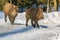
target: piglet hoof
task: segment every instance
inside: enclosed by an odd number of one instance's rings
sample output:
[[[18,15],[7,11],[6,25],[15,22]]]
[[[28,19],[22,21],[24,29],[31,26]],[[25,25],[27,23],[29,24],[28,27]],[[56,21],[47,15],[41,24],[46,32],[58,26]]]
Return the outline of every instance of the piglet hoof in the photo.
[[[12,25],[14,25],[13,23]]]
[[[11,23],[11,25],[14,25],[14,23]]]
[[[26,27],[28,27],[27,25]]]
[[[40,26],[36,27],[39,28],[39,27]]]
[[[6,20],[5,22],[7,22]]]
[[[35,28],[36,28],[36,25],[35,24],[31,25]]]
[[[36,27],[39,28],[39,25]]]
[[[28,27],[27,23],[26,26],[27,27]]]

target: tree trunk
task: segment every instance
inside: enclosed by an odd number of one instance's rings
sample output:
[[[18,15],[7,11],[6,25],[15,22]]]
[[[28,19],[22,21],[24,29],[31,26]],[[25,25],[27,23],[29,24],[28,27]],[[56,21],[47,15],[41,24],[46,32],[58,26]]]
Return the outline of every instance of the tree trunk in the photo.
[[[57,11],[57,7],[58,9],[57,4],[57,0],[53,0],[54,2],[54,11]]]
[[[48,0],[47,5],[47,14],[49,11],[49,0]]]
[[[52,5],[50,0],[49,3],[49,8],[50,6],[49,10],[50,8],[49,12],[52,12]]]

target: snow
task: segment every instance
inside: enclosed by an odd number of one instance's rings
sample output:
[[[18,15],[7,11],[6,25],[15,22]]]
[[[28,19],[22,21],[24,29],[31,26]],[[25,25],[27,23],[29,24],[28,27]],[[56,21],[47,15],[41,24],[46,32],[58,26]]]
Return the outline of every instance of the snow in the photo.
[[[25,25],[26,21],[25,23],[26,20],[25,16],[25,12],[21,13],[18,13],[18,16],[16,18],[14,24],[15,22],[15,25],[11,25],[9,21],[9,18],[6,24],[4,20],[4,15],[3,13],[1,17],[2,17],[0,20],[0,40],[60,40],[60,12],[56,12],[44,13],[44,20],[39,20],[39,22],[40,26],[39,24],[40,28],[34,28],[31,26],[30,19],[29,22],[29,26],[27,28]],[[7,16],[7,18],[8,18],[8,17]],[[16,26],[16,24],[17,24],[17,25]]]
[[[44,22],[46,19],[46,21],[50,23],[50,22],[53,23],[60,23],[59,19],[60,21],[60,12],[52,12],[50,13],[44,14],[45,16]],[[47,15],[47,19],[46,17]]]

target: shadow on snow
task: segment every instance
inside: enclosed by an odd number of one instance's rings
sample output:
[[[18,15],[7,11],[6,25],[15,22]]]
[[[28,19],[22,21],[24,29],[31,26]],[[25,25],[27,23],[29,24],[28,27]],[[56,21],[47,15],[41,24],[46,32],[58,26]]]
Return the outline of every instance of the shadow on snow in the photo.
[[[23,33],[28,31],[34,28],[31,26],[29,26],[21,29],[17,29],[13,31],[9,32],[3,33],[0,34],[0,37],[4,37],[8,35],[19,33]],[[43,28],[48,28],[48,26],[42,25],[39,26]]]
[[[48,26],[44,25],[40,25],[40,27],[44,28],[48,28]]]

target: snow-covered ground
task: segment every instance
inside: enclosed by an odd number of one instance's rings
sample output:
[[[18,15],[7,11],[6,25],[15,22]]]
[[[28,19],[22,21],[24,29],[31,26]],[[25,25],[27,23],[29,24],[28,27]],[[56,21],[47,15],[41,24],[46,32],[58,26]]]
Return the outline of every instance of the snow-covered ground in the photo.
[[[55,12],[47,13],[49,14],[44,13],[44,20],[40,20],[39,22],[40,28],[38,29],[39,28],[34,28],[31,26],[30,19],[29,22],[29,26],[27,28],[25,25],[26,22],[24,21],[26,21],[25,16],[25,12],[21,13],[20,12],[16,18],[15,23],[14,21],[15,25],[11,25],[9,21],[9,18],[6,24],[4,20],[4,14],[1,15],[0,22],[0,40],[60,40],[60,12]],[[0,14],[1,14],[1,13],[0,12]]]

